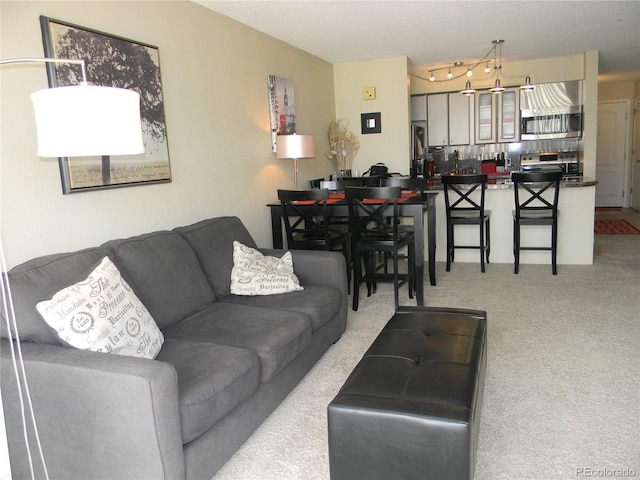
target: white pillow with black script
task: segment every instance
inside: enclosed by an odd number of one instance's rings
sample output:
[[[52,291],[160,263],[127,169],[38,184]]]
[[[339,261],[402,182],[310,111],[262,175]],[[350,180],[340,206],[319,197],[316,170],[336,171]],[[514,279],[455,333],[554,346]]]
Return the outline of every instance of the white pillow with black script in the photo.
[[[164,338],[151,315],[126,282],[117,268],[107,256],[84,280],[58,291],[50,300],[37,303],[37,309],[46,322],[56,333],[63,343],[79,349],[152,359],[156,357],[162,346]]]
[[[231,273],[231,281],[230,290],[231,294],[250,296],[279,294],[302,290],[304,290],[294,272],[291,252],[287,252],[280,258],[264,255],[255,249],[234,241],[233,246],[233,267]]]

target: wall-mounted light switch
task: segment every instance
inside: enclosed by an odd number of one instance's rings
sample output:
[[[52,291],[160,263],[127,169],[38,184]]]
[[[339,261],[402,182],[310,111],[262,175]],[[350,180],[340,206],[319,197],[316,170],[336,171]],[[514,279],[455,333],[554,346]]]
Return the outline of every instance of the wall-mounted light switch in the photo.
[[[366,100],[372,100],[376,98],[375,87],[366,87],[364,88],[363,89],[363,99]]]

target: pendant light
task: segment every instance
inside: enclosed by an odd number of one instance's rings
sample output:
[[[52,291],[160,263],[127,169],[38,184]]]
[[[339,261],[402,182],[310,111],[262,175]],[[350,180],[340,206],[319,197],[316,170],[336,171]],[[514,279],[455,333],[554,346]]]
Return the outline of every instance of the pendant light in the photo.
[[[496,79],[494,87],[490,89],[490,92],[496,94],[504,92],[505,88],[501,86],[500,80],[498,79]]]
[[[470,96],[474,94],[477,91],[471,87],[471,85],[470,81],[467,81],[466,84],[465,89],[460,92],[462,94],[466,96]]]
[[[501,50],[504,40],[493,40],[494,50],[494,69],[496,72],[496,78],[495,82],[494,87],[490,89],[490,92],[494,94],[502,93],[506,88],[502,87],[499,79],[502,66],[502,57]]]
[[[521,85],[520,88],[521,91],[528,92],[532,91],[535,89],[535,85],[531,84],[531,79],[529,75],[527,75],[525,80],[525,84]]]

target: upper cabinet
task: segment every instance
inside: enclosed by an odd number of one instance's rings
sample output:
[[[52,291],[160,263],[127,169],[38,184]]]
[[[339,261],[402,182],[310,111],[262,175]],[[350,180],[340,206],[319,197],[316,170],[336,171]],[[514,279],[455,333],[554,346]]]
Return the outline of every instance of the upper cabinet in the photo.
[[[443,93],[439,94],[431,94],[427,96],[427,116],[428,146],[445,146],[449,144],[449,138],[448,127],[449,123],[448,102],[448,93]]]
[[[427,95],[427,115],[428,145],[434,147],[438,146],[457,145],[468,145],[471,141],[471,123],[473,116],[473,105],[469,97],[461,95],[457,92],[447,93],[431,94]]]
[[[426,102],[427,97],[425,93],[421,95],[411,95],[411,122],[422,121],[427,121],[427,106]]]
[[[449,145],[467,145],[471,144],[471,135],[470,128],[473,108],[471,101],[471,97],[456,93],[448,93],[449,125]]]
[[[499,94],[493,94],[489,91],[483,92],[478,92],[475,94],[476,112],[476,118],[475,139],[476,143],[505,143],[518,141],[520,136],[519,121],[520,110],[519,107],[519,88],[510,88]]]

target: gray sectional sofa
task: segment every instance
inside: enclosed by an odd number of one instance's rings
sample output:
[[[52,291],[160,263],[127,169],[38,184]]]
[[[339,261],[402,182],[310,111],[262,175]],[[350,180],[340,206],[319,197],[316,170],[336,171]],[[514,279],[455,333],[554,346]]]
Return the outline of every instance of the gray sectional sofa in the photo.
[[[339,339],[347,324],[347,283],[344,257],[338,252],[293,251],[294,270],[304,290],[280,295],[243,297],[230,294],[230,273],[233,265],[232,246],[234,239],[252,248],[257,246],[237,217],[221,217],[202,221],[192,225],[109,242],[97,248],[36,258],[14,268],[8,273],[21,340],[21,348],[44,456],[51,479],[210,479],[290,392],[331,345]],[[75,349],[62,344],[41,318],[34,305],[82,278],[104,257],[108,255],[153,317],[165,337],[162,348],[154,360]],[[13,479],[30,477],[10,346],[3,319],[1,347],[1,386]],[[44,477],[35,455],[36,478]],[[282,251],[260,249],[265,254],[279,256]],[[38,452],[31,436],[33,452]]]

